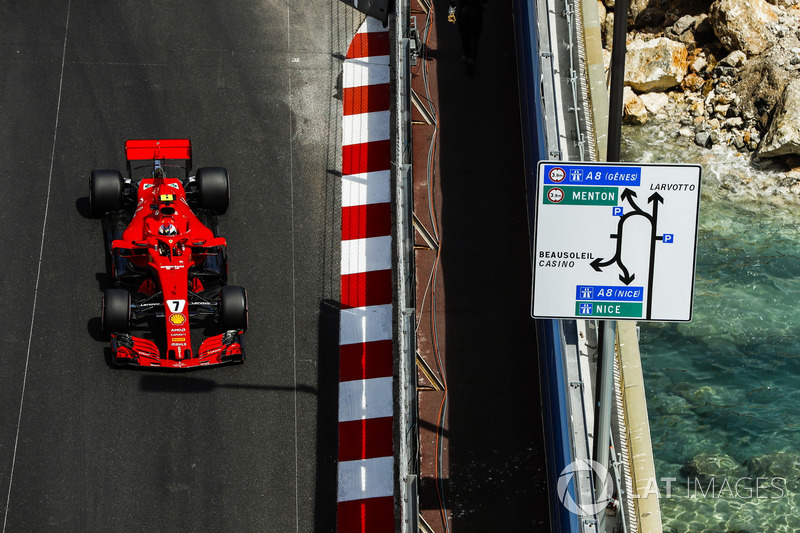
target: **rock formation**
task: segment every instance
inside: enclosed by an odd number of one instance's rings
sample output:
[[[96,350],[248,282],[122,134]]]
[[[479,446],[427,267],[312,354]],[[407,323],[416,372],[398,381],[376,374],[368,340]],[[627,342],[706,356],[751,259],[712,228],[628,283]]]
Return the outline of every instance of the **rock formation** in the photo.
[[[800,154],[800,78],[796,78],[789,83],[784,90],[783,94],[774,111],[771,125],[762,143],[757,152],[757,157],[772,157],[793,154]]]
[[[625,84],[629,86],[635,91],[640,92],[663,91],[679,85],[685,76],[687,65],[686,61],[687,55],[686,47],[682,44],[665,37],[661,37],[646,41],[637,40],[628,45],[625,62]]]
[[[624,118],[627,122],[641,124],[651,120],[678,123],[678,135],[693,139],[699,146],[726,145],[759,158],[779,158],[793,166],[800,161],[800,56],[800,6],[793,0],[723,0],[681,0],[657,3],[646,0],[631,0],[628,16],[629,27],[625,71]],[[604,33],[604,42],[610,48],[614,16],[614,0],[600,0],[601,27]]]
[[[750,56],[758,55],[774,44],[777,38],[772,28],[779,22],[779,16],[775,8],[763,0],[716,0],[711,7],[711,11],[709,15],[714,32],[721,42],[729,51],[740,50]]]

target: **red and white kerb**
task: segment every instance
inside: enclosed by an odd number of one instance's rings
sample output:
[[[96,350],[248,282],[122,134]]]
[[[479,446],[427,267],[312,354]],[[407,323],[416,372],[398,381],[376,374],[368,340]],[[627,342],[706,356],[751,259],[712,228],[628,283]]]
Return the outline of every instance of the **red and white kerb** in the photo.
[[[388,29],[375,19],[367,17],[350,44],[343,67],[342,229],[340,350],[338,486],[338,533],[363,532],[390,532],[394,530],[393,386],[392,337],[392,252],[390,190],[390,51]]]

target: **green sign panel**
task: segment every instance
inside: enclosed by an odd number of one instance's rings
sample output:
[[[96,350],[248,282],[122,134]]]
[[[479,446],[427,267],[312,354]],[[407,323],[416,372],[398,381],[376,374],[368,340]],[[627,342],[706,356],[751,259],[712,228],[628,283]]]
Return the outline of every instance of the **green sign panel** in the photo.
[[[575,315],[583,317],[593,316],[598,317],[627,318],[642,318],[643,303],[617,302],[599,302],[576,302],[575,307]]]
[[[616,206],[618,203],[618,187],[570,186],[544,186],[543,203],[546,204],[608,206]]]

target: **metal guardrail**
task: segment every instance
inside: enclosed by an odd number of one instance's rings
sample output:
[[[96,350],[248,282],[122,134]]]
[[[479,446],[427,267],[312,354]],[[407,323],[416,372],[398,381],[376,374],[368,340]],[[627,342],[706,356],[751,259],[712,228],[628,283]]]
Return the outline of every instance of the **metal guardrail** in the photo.
[[[411,61],[416,42],[412,35],[409,20],[409,0],[396,0],[394,12],[389,16],[392,63],[394,67],[391,72],[393,139],[393,179],[395,186],[395,208],[396,298],[395,307],[397,330],[397,343],[396,426],[395,435],[399,435],[396,470],[396,501],[400,501],[399,530],[403,533],[417,533],[419,529],[418,483],[419,477],[419,452],[416,364],[414,248],[413,208],[411,102]]]
[[[569,70],[567,78],[571,89],[572,104],[568,110],[573,113],[575,122],[578,126],[575,130],[575,137],[573,141],[578,151],[578,161],[595,160],[596,156],[591,149],[594,143],[589,143],[587,148],[587,137],[593,137],[593,128],[588,114],[584,112],[583,102],[586,102],[585,78],[581,64],[584,53],[581,10],[579,6],[580,0],[567,1],[564,13],[568,23],[567,41],[565,45],[569,59]]]

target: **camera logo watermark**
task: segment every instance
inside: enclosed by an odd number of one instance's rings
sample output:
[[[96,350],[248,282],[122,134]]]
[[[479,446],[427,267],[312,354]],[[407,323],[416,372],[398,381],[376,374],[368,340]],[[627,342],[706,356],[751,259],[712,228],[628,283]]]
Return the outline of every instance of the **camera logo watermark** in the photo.
[[[605,510],[612,498],[612,486],[611,477],[607,469],[595,461],[587,460],[578,460],[566,466],[560,475],[557,484],[557,492],[559,500],[571,513],[583,517],[592,517]],[[583,503],[576,502],[569,489],[570,484],[577,490],[577,478],[583,478],[597,480],[602,480],[598,499]]]

